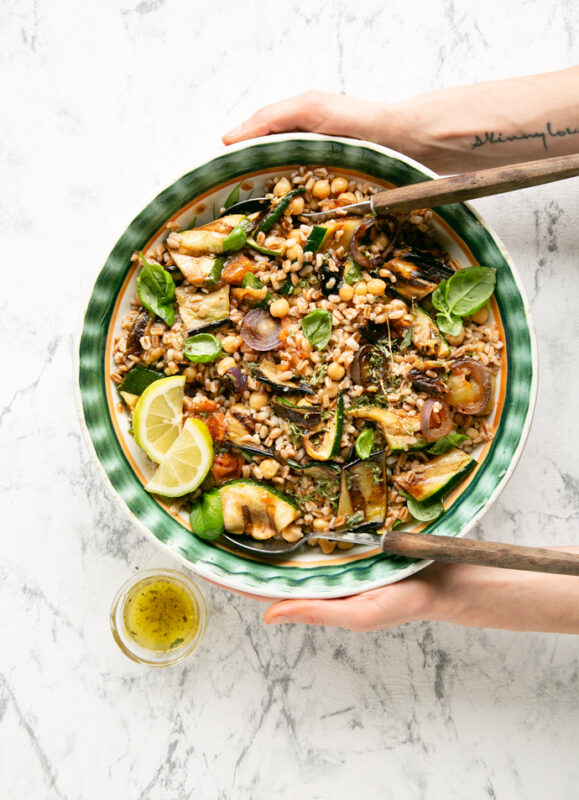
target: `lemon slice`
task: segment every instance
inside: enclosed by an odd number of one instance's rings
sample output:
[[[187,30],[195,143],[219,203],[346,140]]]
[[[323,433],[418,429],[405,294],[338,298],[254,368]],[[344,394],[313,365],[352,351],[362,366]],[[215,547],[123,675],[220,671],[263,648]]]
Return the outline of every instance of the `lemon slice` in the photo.
[[[169,497],[178,497],[193,491],[201,484],[210,469],[213,459],[213,442],[207,426],[202,421],[192,418],[188,418],[178,436],[167,452],[160,465],[151,480],[146,486],[147,491]]]
[[[154,462],[160,463],[178,436],[182,426],[185,377],[178,375],[157,380],[145,389],[135,407],[133,414],[133,429],[136,442]]]

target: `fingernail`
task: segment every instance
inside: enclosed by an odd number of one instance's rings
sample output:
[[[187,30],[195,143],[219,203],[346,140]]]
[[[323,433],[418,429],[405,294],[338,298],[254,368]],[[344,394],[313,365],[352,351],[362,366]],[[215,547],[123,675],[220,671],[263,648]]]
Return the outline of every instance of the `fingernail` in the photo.
[[[285,616],[278,615],[268,622],[268,624],[281,624],[291,622],[291,619]]]

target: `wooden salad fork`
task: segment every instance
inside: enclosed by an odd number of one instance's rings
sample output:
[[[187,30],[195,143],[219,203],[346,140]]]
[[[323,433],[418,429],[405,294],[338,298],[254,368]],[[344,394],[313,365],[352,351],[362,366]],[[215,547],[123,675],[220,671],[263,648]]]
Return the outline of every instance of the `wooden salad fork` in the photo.
[[[312,222],[318,222],[341,215],[380,215],[422,208],[429,208],[517,190],[569,178],[579,175],[579,153],[483,170],[428,180],[379,192],[367,200],[326,211],[306,213],[300,215]],[[268,206],[272,203],[267,197],[245,200],[229,207],[225,213],[252,213]]]
[[[449,563],[464,563],[482,566],[572,575],[579,576],[579,554],[572,554],[550,549],[421,533],[413,533],[394,530],[385,533],[380,537],[377,533],[361,532],[341,532],[333,531],[323,534],[324,539],[348,542],[375,548],[379,546],[384,553],[419,559],[426,559]],[[319,533],[309,533],[296,542],[287,542],[282,539],[257,540],[247,536],[238,536],[225,532],[222,537],[229,543],[252,556],[284,557],[301,548],[308,540],[322,538]]]

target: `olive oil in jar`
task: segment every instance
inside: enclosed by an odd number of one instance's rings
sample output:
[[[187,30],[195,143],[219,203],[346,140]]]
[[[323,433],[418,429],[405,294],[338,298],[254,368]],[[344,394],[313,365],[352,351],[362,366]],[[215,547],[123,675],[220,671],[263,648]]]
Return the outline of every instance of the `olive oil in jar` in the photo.
[[[184,586],[164,577],[143,580],[135,585],[126,600],[124,610],[124,620],[127,633],[140,647],[159,652],[166,652],[187,644],[196,635],[199,625],[198,608]]]

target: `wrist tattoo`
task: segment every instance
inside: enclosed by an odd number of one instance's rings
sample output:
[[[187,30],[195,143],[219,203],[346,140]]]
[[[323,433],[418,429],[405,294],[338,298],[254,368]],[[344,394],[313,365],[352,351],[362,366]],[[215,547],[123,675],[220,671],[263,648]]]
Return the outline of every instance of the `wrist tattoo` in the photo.
[[[474,140],[471,144],[472,150],[490,144],[503,144],[518,141],[537,139],[541,142],[544,149],[548,150],[548,141],[552,138],[558,138],[579,135],[579,128],[571,128],[567,127],[560,129],[554,128],[549,120],[543,131],[525,132],[520,134],[506,135],[500,132],[488,131],[481,135],[475,135]]]

